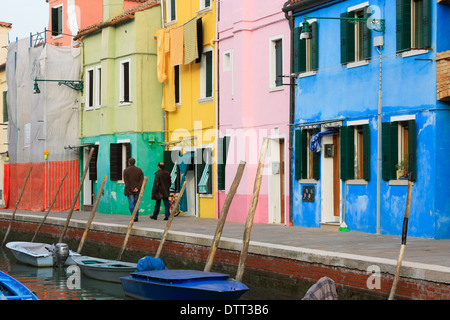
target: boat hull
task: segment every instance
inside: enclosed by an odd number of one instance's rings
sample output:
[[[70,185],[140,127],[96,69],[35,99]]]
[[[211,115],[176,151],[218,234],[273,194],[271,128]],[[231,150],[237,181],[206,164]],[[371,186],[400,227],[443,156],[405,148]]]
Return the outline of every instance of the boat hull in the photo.
[[[130,275],[132,272],[136,271],[137,264],[133,263],[98,258],[86,256],[78,256],[73,258],[73,260],[80,269],[82,273],[88,277],[98,280],[110,282],[120,283],[120,278]]]
[[[190,270],[159,270],[157,271],[134,272],[129,276],[121,278],[122,285],[125,295],[134,299],[165,300],[235,300],[240,298],[249,288],[240,282],[234,280],[230,280],[228,275],[219,273],[215,273]]]
[[[37,267],[54,267],[54,261],[53,254],[51,249],[52,245],[42,243],[24,242],[10,242],[5,245],[13,254],[14,256],[19,262]],[[70,251],[69,256],[65,262],[64,266],[74,265],[75,263],[72,257],[78,255],[76,252]]]
[[[39,300],[35,294],[19,281],[7,274],[1,271],[0,272],[0,300]]]

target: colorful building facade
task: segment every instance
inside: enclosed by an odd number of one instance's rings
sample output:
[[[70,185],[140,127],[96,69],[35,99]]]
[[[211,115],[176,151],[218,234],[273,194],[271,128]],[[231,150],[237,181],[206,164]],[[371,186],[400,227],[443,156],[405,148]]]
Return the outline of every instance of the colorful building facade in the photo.
[[[228,221],[245,222],[251,202],[261,146],[264,138],[269,138],[269,141],[258,204],[254,219],[255,223],[274,223],[289,224],[289,116],[290,30],[283,13],[281,9],[285,1],[268,1],[262,6],[259,1],[237,1],[229,0],[220,2],[217,30],[218,90],[217,108],[218,144],[218,212],[220,212],[237,170],[240,161],[246,161],[244,174],[228,214]]]
[[[153,212],[154,201],[151,201],[151,189],[158,162],[163,159],[164,127],[163,112],[161,108],[162,86],[157,79],[156,66],[157,62],[155,34],[161,23],[161,12],[158,1],[149,1],[128,10],[124,10],[124,2],[105,0],[103,4],[103,20],[80,31],[74,39],[82,41],[84,90],[81,102],[80,131],[80,144],[83,166],[86,165],[90,148],[95,147],[94,155],[89,164],[89,171],[85,181],[82,200],[85,207],[93,205],[104,176],[108,176],[98,209],[100,213],[130,214],[127,199],[124,194],[124,183],[122,174],[127,165],[127,160],[131,157],[136,158],[136,165],[142,169],[148,181],[140,209],[140,213],[147,214]]]
[[[216,218],[216,167],[213,162],[216,156],[215,139],[216,134],[215,127],[216,123],[215,104],[217,96],[215,77],[216,71],[216,1],[200,0],[166,0],[161,3],[162,13],[164,24],[157,34],[159,60],[158,64],[160,80],[164,86],[164,96],[162,106],[165,112],[165,152],[164,161],[167,165],[166,169],[172,174],[173,188],[177,192],[186,181],[186,190],[181,201],[181,208],[186,215],[208,218]]]
[[[330,225],[340,226],[344,221],[350,231],[401,235],[406,203],[409,174],[413,181],[408,230],[409,235],[428,238],[450,238],[449,186],[450,176],[442,165],[449,156],[449,125],[448,83],[438,76],[438,65],[447,60],[438,58],[450,49],[448,33],[449,5],[441,1],[424,0],[368,1],[349,0],[345,1],[322,1],[320,5],[311,1],[291,1],[283,9],[295,23],[292,32],[294,44],[293,63],[297,77],[295,89],[295,130],[293,166],[292,217],[294,226],[319,227]],[[353,24],[344,19],[367,19]],[[309,28],[304,29],[306,20]]]

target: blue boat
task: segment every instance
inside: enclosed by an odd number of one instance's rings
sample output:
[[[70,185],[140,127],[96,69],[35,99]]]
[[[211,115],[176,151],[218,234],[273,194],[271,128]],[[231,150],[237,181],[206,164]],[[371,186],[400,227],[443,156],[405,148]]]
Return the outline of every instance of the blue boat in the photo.
[[[5,273],[0,270],[0,300],[39,300],[35,294],[19,281]]]
[[[169,270],[157,270],[137,272],[131,273],[130,276],[120,278],[125,295],[131,298],[136,299],[165,300],[235,300],[240,298],[249,288],[241,282],[229,279],[229,275],[220,273],[207,272],[194,270]]]

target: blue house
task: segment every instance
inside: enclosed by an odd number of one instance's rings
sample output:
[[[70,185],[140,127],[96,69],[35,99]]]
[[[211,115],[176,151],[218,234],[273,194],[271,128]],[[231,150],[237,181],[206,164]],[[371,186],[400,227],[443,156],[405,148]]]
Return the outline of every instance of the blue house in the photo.
[[[339,226],[344,221],[350,231],[382,234],[401,235],[408,188],[408,175],[413,180],[408,229],[408,236],[439,239],[450,238],[450,171],[447,162],[450,155],[450,81],[445,82],[450,69],[443,69],[440,64],[450,64],[450,2],[445,0],[329,0],[291,0],[282,8],[291,24],[292,68],[291,122],[293,141],[291,180],[292,186],[291,220],[294,226],[314,227]]]

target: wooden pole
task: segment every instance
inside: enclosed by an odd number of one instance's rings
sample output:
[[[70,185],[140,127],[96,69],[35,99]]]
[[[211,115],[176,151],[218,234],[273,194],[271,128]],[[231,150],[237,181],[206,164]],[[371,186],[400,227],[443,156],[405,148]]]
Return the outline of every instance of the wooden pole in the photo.
[[[6,232],[4,239],[2,243],[2,247],[4,245],[11,228],[13,220],[14,220],[16,211],[20,202],[26,186],[28,180],[32,169],[34,167],[30,167],[30,169],[28,173],[22,189],[18,199],[15,206],[14,210],[11,217],[10,223]]]
[[[90,218],[87,224],[81,240],[79,246],[76,253],[80,253],[84,244],[88,231],[89,230],[98,207],[105,184],[107,180],[108,175],[105,175],[102,182],[100,189],[99,189],[93,209],[92,209]]]
[[[178,207],[187,184],[187,182],[185,181],[174,205],[171,210],[169,219],[168,220],[164,233],[156,253],[155,258],[159,258],[164,243],[174,217],[176,210]]]
[[[95,149],[92,147],[89,154],[88,160],[85,165],[83,175],[78,188],[74,199],[71,206],[63,231],[59,239],[59,242],[62,242],[63,239],[67,230],[75,206],[82,188],[89,166],[92,157]]]
[[[250,239],[251,230],[253,223],[254,216],[256,209],[258,201],[262,177],[262,173],[264,165],[265,158],[268,146],[268,138],[265,138],[262,145],[258,167],[254,185],[253,195],[249,212],[246,223],[243,240],[243,246],[241,252],[236,278],[237,281],[241,281],[243,276],[244,271],[246,262]]]
[[[243,174],[244,169],[246,162],[241,161],[238,168],[233,182],[223,205],[216,230],[214,239],[211,248],[204,270],[206,272],[210,272],[213,263],[214,257],[218,247],[222,233],[223,229],[230,206],[238,187]]]
[[[388,300],[393,300],[398,282],[402,262],[405,250],[406,245],[407,233],[407,229],[409,216],[411,196],[412,185],[411,176],[408,181],[407,202],[406,204],[405,215],[403,223],[402,238],[402,242],[399,255],[397,262],[396,270],[394,279],[390,294]]]
[[[129,238],[134,221],[136,215],[139,208],[148,179],[148,177],[144,177],[144,179],[137,202],[132,214],[127,231],[123,244],[118,256],[117,260],[120,260],[121,258]]]
[[[53,200],[48,209],[41,223],[38,227],[31,241],[32,242],[34,242],[35,238],[39,231],[42,226],[46,220],[53,206],[56,201],[58,195],[64,181],[68,173],[66,172],[60,183]]]

